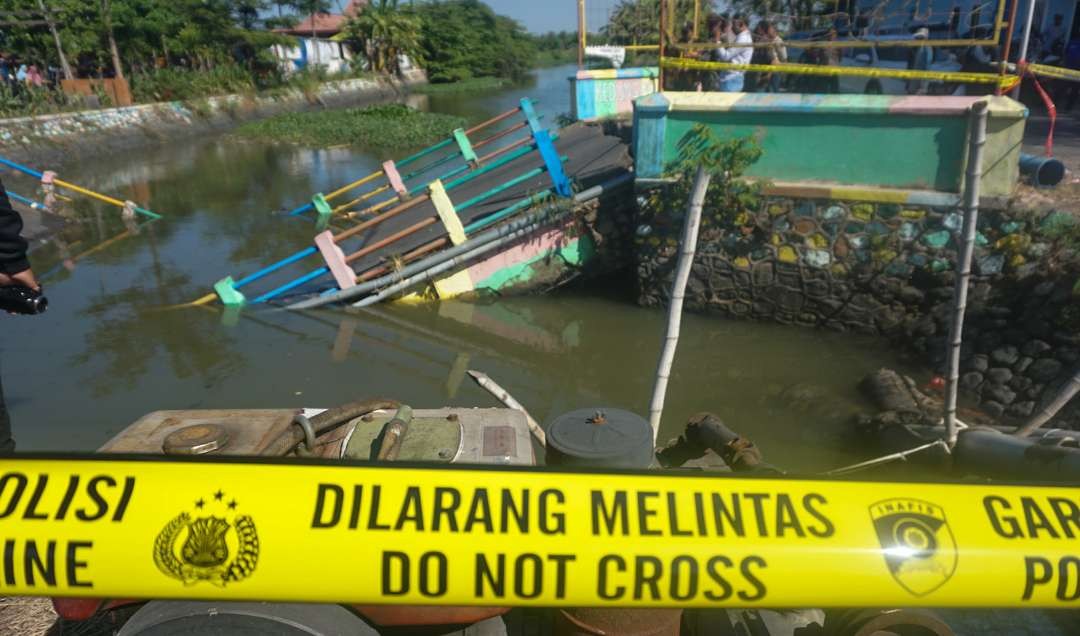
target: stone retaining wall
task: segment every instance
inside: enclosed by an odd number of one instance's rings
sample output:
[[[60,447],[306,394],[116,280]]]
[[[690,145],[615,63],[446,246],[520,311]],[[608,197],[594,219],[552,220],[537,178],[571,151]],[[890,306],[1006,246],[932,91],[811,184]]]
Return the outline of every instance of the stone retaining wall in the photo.
[[[688,308],[730,316],[886,336],[919,353],[938,370],[942,369],[952,301],[961,213],[956,207],[774,197],[764,197],[756,210],[733,215],[706,208],[699,249],[688,288]],[[1080,360],[1080,290],[1078,286],[1080,230],[1074,215],[1054,209],[1030,210],[1002,208],[982,210],[962,353],[962,386],[990,414],[1024,418],[1053,396]],[[639,298],[643,305],[666,304],[672,280],[682,219],[669,212],[661,215],[662,191],[640,199],[637,251]],[[1061,419],[1080,425],[1080,405],[1074,405]]]
[[[0,155],[39,166],[53,167],[64,162],[115,150],[128,150],[178,137],[226,129],[240,122],[313,107],[339,106],[394,97],[408,86],[425,81],[422,73],[401,82],[378,79],[351,79],[323,84],[317,94],[309,95],[299,90],[260,96],[230,95],[185,101],[167,102],[0,120]]]

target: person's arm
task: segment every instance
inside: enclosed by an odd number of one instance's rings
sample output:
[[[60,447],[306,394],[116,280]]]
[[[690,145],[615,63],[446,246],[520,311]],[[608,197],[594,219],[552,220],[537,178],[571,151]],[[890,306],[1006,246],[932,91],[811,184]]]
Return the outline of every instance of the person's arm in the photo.
[[[33,289],[39,288],[27,258],[28,243],[21,235],[23,224],[21,216],[13,208],[1,181],[0,184],[0,284],[8,285],[17,283]]]
[[[721,47],[714,48],[714,61],[721,62],[731,62],[736,55],[738,50],[732,47]]]
[[[748,31],[743,31],[739,36],[733,49],[735,54],[732,57],[732,63],[739,64],[750,64],[752,60],[754,51],[752,38]]]

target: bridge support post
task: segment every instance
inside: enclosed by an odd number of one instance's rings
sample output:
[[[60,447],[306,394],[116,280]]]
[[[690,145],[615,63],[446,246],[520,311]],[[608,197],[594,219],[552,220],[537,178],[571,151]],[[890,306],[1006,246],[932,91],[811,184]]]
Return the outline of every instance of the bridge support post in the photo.
[[[390,160],[383,163],[382,167],[391,186],[397,194],[399,199],[403,201],[408,198],[408,191],[404,184],[399,172],[396,167],[394,161]]]
[[[328,230],[316,235],[314,242],[340,289],[347,289],[356,285],[356,274],[346,262],[344,253],[334,240],[333,233]]]

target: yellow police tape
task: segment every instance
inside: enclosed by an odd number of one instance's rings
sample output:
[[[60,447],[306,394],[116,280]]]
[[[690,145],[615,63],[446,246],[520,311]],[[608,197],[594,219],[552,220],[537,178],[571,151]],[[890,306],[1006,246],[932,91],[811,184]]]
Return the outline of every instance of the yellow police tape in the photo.
[[[557,473],[549,471],[294,463],[54,458],[0,459],[0,594],[11,595],[274,600],[435,605],[881,607],[910,606],[1075,607],[1080,601],[1080,488],[988,485],[949,485],[737,478],[687,473]]]
[[[777,72],[808,75],[889,78],[912,80],[932,80],[962,83],[976,83],[995,84],[1001,86],[1003,90],[1009,90],[1018,80],[1017,76],[988,73],[971,73],[893,69],[869,67],[826,66],[788,63],[777,65],[747,64],[743,65],[681,58],[663,57],[660,63],[666,68],[707,71],[728,70],[772,73]]]
[[[1036,75],[1072,81],[1080,81],[1080,71],[1066,68],[1036,64],[1027,64],[1025,68]]]

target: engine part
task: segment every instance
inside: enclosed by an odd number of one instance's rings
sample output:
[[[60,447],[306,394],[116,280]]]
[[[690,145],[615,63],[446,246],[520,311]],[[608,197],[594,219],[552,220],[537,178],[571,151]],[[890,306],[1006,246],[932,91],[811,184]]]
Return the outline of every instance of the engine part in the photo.
[[[597,467],[602,468],[647,468],[652,464],[654,452],[652,431],[648,422],[637,414],[624,410],[612,408],[591,408],[572,411],[556,418],[547,429],[547,463],[552,465]]]

